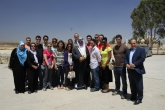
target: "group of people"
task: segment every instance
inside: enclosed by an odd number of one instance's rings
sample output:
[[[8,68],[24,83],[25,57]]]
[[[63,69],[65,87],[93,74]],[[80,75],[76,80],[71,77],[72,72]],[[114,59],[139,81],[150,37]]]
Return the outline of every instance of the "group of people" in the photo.
[[[52,90],[56,87],[60,90],[60,89],[64,89],[68,91],[74,89],[87,89],[89,86],[91,92],[99,91],[101,89],[102,93],[109,93],[109,82],[113,82],[112,71],[108,68],[109,63],[112,58],[112,55],[114,55],[114,64],[115,89],[111,95],[116,95],[120,94],[120,77],[122,81],[122,92],[121,99],[127,99],[127,89],[126,68],[127,68],[130,84],[131,94],[130,100],[135,100],[134,104],[138,104],[142,102],[143,94],[143,80],[142,76],[145,72],[144,68],[143,63],[145,59],[145,53],[144,49],[138,47],[135,39],[131,39],[131,47],[130,49],[122,43],[122,35],[116,35],[116,39],[117,45],[112,49],[107,42],[107,38],[102,34],[95,34],[94,38],[90,35],[86,35],[87,44],[84,40],[81,36],[80,38],[78,33],[74,33],[74,40],[68,39],[66,47],[64,41],[53,38],[51,43],[49,42],[49,38],[46,34],[43,38],[43,44],[41,44],[41,38],[39,35],[35,37],[36,43],[31,42],[31,38],[29,37],[26,38],[26,43],[20,41],[17,48],[12,51],[9,64],[9,69],[11,69],[13,73],[15,88],[15,94],[24,93],[26,84],[28,84],[28,93],[30,94],[38,91],[38,86],[43,89],[44,92],[48,88]],[[68,78],[68,73],[75,71],[75,78],[71,79]],[[39,79],[39,86],[38,83],[38,77]]]

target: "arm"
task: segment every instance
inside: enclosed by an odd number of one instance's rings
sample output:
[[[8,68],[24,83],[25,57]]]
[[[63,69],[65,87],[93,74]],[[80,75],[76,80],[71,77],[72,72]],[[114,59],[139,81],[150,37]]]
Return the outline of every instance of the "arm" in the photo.
[[[13,49],[12,53],[11,51],[10,59],[8,67],[10,69],[12,69],[14,65],[14,56],[16,53],[17,49],[15,49],[17,48]]]
[[[101,57],[99,49],[97,52],[96,50],[96,55],[98,63],[100,64],[101,62]]]
[[[135,67],[140,65],[144,62],[146,57],[145,52],[145,50],[143,49],[139,49],[141,50],[140,53],[140,57],[137,61],[133,62],[133,63]]]
[[[35,69],[39,68],[38,67],[32,64],[31,61],[31,55],[30,51],[27,51],[27,64],[28,66],[33,68]]]
[[[72,51],[73,57],[74,59],[79,60],[80,56],[77,55],[75,50],[76,48],[75,46]]]
[[[68,51],[65,51],[64,54],[64,65],[68,65],[69,64],[68,61]]]
[[[111,56],[111,49],[108,49],[108,58],[105,64],[106,65],[110,62]]]

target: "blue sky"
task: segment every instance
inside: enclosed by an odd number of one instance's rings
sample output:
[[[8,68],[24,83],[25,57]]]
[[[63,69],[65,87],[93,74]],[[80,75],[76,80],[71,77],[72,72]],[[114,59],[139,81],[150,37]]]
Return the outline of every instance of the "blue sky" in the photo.
[[[67,41],[69,38],[73,38],[73,33],[79,33],[79,35],[85,39],[87,35],[92,35],[93,38],[95,33],[103,34],[107,37],[109,42],[115,34],[120,34],[123,36],[123,40],[127,39],[132,37],[132,29],[131,25],[132,19],[131,21],[130,15],[133,9],[137,7],[141,0],[0,0],[0,41],[16,41],[25,40],[26,37],[31,37],[32,41],[34,41],[36,35],[40,35],[42,37],[47,34],[51,39],[55,37],[61,40]],[[73,28],[72,33],[70,28]]]

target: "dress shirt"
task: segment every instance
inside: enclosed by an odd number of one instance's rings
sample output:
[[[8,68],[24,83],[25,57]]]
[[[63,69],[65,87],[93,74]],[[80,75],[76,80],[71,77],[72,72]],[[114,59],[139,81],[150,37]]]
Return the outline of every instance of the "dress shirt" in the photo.
[[[131,49],[129,57],[129,64],[132,64],[132,58],[136,50],[136,47],[135,49]]]
[[[91,49],[90,60],[90,68],[93,69],[94,69],[99,66],[99,62],[101,62],[101,57],[99,49],[95,46]]]

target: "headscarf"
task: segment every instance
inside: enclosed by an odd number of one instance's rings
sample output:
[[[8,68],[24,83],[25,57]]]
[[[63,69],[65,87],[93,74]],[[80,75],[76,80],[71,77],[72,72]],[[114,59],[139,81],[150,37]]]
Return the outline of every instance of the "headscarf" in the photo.
[[[17,56],[21,65],[24,66],[24,62],[26,61],[27,57],[27,52],[26,54],[27,49],[25,49],[27,48],[21,49],[20,48],[21,45],[25,45],[26,44],[22,41],[20,41],[17,49]]]
[[[35,51],[30,50],[30,51],[34,56],[35,62],[38,63],[38,59],[36,55],[37,55],[37,52]]]
[[[86,48],[85,43],[83,39],[84,38],[79,37],[79,39],[77,40],[77,44],[79,48],[81,51],[82,56],[85,56],[86,58]],[[83,45],[81,47],[78,41],[80,41],[80,40],[83,41]]]

